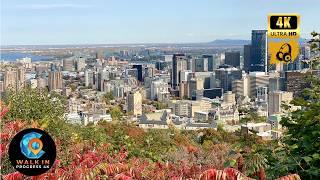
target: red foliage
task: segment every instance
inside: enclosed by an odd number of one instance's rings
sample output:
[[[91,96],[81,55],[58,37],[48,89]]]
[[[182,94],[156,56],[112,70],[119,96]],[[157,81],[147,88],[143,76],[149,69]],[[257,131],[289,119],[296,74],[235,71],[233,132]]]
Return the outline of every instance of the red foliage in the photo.
[[[135,158],[128,159],[128,153],[124,147],[117,153],[113,155],[107,153],[105,149],[109,144],[105,144],[98,147],[94,144],[90,144],[91,148],[87,148],[85,144],[75,144],[69,147],[71,147],[73,161],[68,165],[62,166],[59,160],[56,161],[51,169],[47,173],[30,178],[34,180],[50,179],[55,180],[59,178],[64,179],[99,179],[103,177],[105,178],[122,180],[141,179],[203,179],[201,180],[218,179],[250,179],[237,170],[230,168],[219,170],[208,167],[204,167],[197,164],[191,164],[186,160],[176,164],[167,162],[166,163],[156,162],[157,163],[149,162],[147,159]],[[1,141],[0,147],[1,153],[1,159],[7,155],[7,146],[12,137],[26,125],[20,121],[13,121],[3,124],[3,131],[0,135]],[[26,177],[18,172],[14,172],[1,177],[6,180],[21,179]],[[186,148],[188,152],[196,155],[199,151],[195,146],[187,145]],[[290,179],[299,178],[299,175],[290,175],[279,179]],[[60,148],[61,140],[56,140],[58,151]],[[264,171],[259,171],[260,175],[265,178]]]

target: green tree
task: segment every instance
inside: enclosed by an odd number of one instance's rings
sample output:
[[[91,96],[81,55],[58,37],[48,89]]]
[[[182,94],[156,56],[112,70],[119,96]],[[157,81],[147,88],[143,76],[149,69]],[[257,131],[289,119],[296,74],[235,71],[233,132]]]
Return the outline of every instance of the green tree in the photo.
[[[9,120],[21,119],[30,121],[31,120],[40,120],[46,118],[56,119],[61,118],[64,112],[65,108],[65,99],[60,95],[54,92],[50,93],[43,89],[39,90],[39,89],[24,88],[16,92],[14,91],[10,91],[5,94],[5,102],[8,106],[10,103],[10,110],[5,117],[8,121]]]
[[[106,92],[108,93],[104,94],[103,98],[106,104],[110,104],[110,101],[113,100],[114,100],[114,96],[113,96],[112,92]]]
[[[301,108],[282,117],[281,122],[282,126],[286,129],[283,139],[279,142],[280,146],[273,150],[268,152],[271,156],[269,156],[270,167],[269,174],[276,176],[284,175],[286,173],[291,172],[298,173],[302,179],[319,179],[320,175],[320,117],[320,78],[313,75],[305,79],[310,83],[310,87],[305,89],[301,97],[296,98],[290,103],[293,105],[302,107]],[[318,45],[314,45],[314,41],[311,40],[312,50],[315,56],[312,57],[313,64],[311,69],[315,69],[315,63],[319,61],[319,54],[320,50]],[[319,34],[313,32],[311,36],[319,38]],[[290,107],[286,106],[284,107],[287,109]]]
[[[120,107],[119,106],[115,106],[110,112],[112,119],[112,120],[117,121],[121,120],[121,119],[123,115],[123,114]]]
[[[259,116],[257,112],[253,109],[249,109],[249,110],[244,108],[243,109],[239,109],[239,112],[241,116],[240,123],[245,123],[254,122],[252,123],[266,122],[266,117]]]

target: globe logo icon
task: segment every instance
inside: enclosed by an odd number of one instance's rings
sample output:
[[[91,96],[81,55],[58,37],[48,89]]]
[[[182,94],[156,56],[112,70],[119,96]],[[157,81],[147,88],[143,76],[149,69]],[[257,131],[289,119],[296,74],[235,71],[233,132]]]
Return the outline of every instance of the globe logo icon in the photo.
[[[23,155],[30,159],[38,159],[46,152],[42,150],[43,144],[41,140],[40,139],[42,135],[42,134],[34,132],[30,132],[30,133],[25,134],[20,142],[20,146],[21,152]]]

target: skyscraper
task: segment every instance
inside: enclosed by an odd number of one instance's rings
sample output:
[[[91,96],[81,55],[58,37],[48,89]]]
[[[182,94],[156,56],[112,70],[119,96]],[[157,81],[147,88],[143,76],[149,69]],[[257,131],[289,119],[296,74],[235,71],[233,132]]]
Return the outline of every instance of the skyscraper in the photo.
[[[76,70],[79,71],[83,71],[86,66],[86,62],[85,64],[86,58],[82,57],[78,57],[76,61]]]
[[[244,65],[243,69],[247,72],[250,70],[251,56],[251,45],[244,45]]]
[[[224,93],[225,92],[228,91],[232,91],[232,83],[234,80],[241,79],[242,77],[242,71],[239,69],[226,65],[221,65],[220,68],[215,70],[215,78],[217,82],[218,86],[219,87],[223,88]]]
[[[208,70],[208,58],[199,58],[195,59],[195,72],[207,72]]]
[[[265,63],[266,45],[266,30],[252,30],[251,45],[251,50],[250,67],[250,71],[264,71],[265,69],[266,64]]]
[[[230,52],[225,52],[225,64],[230,65],[234,67],[240,67],[240,52],[238,51],[234,51]]]
[[[203,55],[202,58],[207,59],[208,67],[208,71],[212,72],[213,71],[217,68],[217,63],[213,56],[214,55]]]
[[[49,71],[48,80],[48,85],[50,92],[51,90],[62,89],[62,73],[59,71],[51,71],[50,73]]]
[[[137,69],[138,74],[137,78],[141,83],[143,80],[143,68],[142,64],[137,64],[133,65],[133,68]]]
[[[4,91],[11,89],[15,91],[20,89],[20,88],[24,86],[25,82],[25,69],[23,68],[20,68],[16,69],[10,69],[5,71],[4,76],[4,81],[3,83],[4,87]]]
[[[134,92],[130,92],[128,95],[127,100],[128,108],[128,112],[132,112],[134,116],[135,115],[142,115],[142,96],[140,92],[138,91]]]
[[[177,89],[181,81],[180,71],[187,70],[187,57],[183,54],[176,54],[173,56],[172,73],[171,72],[172,87],[173,89]]]

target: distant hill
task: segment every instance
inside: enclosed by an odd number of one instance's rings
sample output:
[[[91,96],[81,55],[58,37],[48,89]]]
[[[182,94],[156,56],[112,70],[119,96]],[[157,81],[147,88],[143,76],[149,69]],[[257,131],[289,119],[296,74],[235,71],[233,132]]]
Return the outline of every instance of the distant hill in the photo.
[[[238,39],[240,40],[234,39],[219,39],[215,40],[211,42],[209,42],[210,44],[215,45],[243,45],[250,44],[251,42],[251,40],[242,40]]]
[[[219,39],[215,40],[211,42],[208,43],[212,45],[227,46],[241,46],[249,44],[251,44],[251,40],[242,40],[238,39],[240,40],[234,39]],[[304,44],[308,42],[308,40],[307,39],[299,38],[299,44],[303,45]]]

